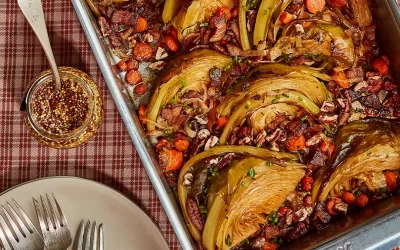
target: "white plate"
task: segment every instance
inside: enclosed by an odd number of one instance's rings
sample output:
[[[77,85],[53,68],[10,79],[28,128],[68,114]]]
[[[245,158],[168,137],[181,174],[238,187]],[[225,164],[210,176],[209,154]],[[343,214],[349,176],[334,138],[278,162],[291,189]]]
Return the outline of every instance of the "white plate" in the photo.
[[[96,220],[97,223],[103,223],[104,227],[105,246],[105,250],[155,249],[168,249],[166,242],[159,230],[152,220],[136,205],[126,197],[114,190],[102,184],[92,181],[84,179],[72,177],[50,177],[36,180],[25,183],[10,189],[1,194],[0,199],[0,204],[4,206],[13,199],[17,201],[40,231],[38,222],[32,200],[32,196],[39,200],[40,195],[54,193],[66,216],[73,237],[74,239],[81,220]]]

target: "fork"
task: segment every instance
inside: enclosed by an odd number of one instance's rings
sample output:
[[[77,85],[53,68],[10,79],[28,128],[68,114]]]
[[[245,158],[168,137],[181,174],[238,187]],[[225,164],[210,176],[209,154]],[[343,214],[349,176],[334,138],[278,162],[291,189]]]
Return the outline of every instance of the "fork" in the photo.
[[[91,226],[91,222],[89,221],[88,220],[85,228],[85,223],[83,219],[80,224],[79,235],[77,246],[77,250],[104,250],[104,239],[103,224],[100,224],[97,228],[96,224],[96,221],[93,222],[93,226]]]
[[[46,194],[48,207],[46,204],[46,202],[41,195],[40,197],[42,207],[37,200],[33,198],[35,208],[38,218],[43,237],[45,244],[47,250],[64,250],[68,248],[72,243],[72,239],[70,231],[64,214],[58,202],[53,193],[53,198],[55,202],[58,213],[54,210],[53,203],[48,194]],[[48,206],[50,207],[50,211],[51,215],[50,216]],[[60,222],[59,217],[61,220]]]
[[[0,217],[0,223],[1,227],[0,232],[0,240],[2,244],[2,250],[16,250],[20,249],[29,250],[44,250],[44,242],[42,237],[36,228],[28,217],[22,209],[15,200],[12,200],[19,213],[19,215],[11,205],[7,202],[8,207],[12,214],[14,218],[14,220],[8,211],[2,206],[2,209],[6,217],[5,219],[2,214]],[[25,222],[24,223],[20,216],[21,214]],[[12,230],[9,227],[11,224]]]

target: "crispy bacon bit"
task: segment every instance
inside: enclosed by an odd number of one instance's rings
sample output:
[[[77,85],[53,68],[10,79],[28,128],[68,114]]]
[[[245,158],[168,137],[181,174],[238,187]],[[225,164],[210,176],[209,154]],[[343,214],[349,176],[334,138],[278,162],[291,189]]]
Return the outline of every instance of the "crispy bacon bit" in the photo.
[[[227,24],[224,18],[220,16],[215,16],[210,19],[210,24],[213,29],[215,29],[215,31],[214,35],[210,38],[210,42],[216,42],[221,41],[227,29]]]

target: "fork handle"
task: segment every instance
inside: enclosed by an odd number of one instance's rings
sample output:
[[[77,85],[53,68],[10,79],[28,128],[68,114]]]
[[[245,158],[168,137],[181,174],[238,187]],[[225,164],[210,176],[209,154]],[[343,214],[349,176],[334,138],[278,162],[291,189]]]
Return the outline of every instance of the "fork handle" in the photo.
[[[43,10],[42,4],[41,0],[18,0],[18,4],[24,15],[37,37],[41,44],[52,69],[53,75],[55,81],[56,89],[61,89],[61,83],[59,73],[53,53],[51,47],[46,26]]]

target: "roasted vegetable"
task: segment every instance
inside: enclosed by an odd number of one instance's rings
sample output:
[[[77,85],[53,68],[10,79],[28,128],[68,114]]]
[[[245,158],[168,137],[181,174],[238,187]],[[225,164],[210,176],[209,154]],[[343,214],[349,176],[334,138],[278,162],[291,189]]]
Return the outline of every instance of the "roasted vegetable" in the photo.
[[[239,17],[239,23],[240,35],[240,39],[241,45],[243,50],[249,50],[250,48],[250,44],[247,31],[246,9],[247,0],[240,0]]]
[[[365,28],[371,25],[372,23],[372,16],[369,5],[367,0],[349,0],[349,3],[353,11],[354,16],[358,24],[361,28]]]
[[[180,203],[192,234],[195,239],[202,242],[207,249],[214,249],[218,244],[221,250],[229,246],[222,246],[226,241],[217,240],[223,238],[226,231],[231,237],[232,247],[240,242],[239,238],[248,236],[256,231],[259,227],[258,223],[248,226],[241,225],[242,215],[248,214],[255,214],[257,218],[261,219],[273,210],[277,209],[286,198],[294,189],[304,174],[304,166],[291,161],[294,157],[290,154],[274,152],[264,149],[247,146],[218,146],[192,157],[181,170],[178,182],[178,191]],[[234,153],[235,158],[216,175],[207,178],[211,183],[207,200],[207,218],[202,232],[195,226],[189,216],[186,205],[188,198],[192,199],[193,190],[196,186],[196,176],[203,177],[195,173],[204,172],[200,169],[207,169],[213,167],[203,162],[212,162],[208,159],[216,159],[230,153]],[[270,190],[266,198],[256,206],[252,203],[262,190]],[[190,186],[183,186],[186,174],[193,174],[195,178]],[[231,214],[232,220],[224,221],[227,213]],[[290,180],[286,179],[286,174],[291,176]],[[256,172],[248,174],[250,169]],[[233,225],[234,220],[240,223]],[[238,213],[239,209],[244,213]],[[279,187],[279,191],[275,188]]]
[[[253,36],[253,43],[256,47],[258,45],[260,41],[264,41],[266,39],[266,35],[269,28],[272,16],[275,11],[279,6],[279,5],[282,0],[262,0],[258,10],[255,25]]]
[[[184,2],[183,0],[166,0],[164,6],[162,14],[162,19],[164,23],[167,23],[172,20],[174,16],[178,13]]]
[[[198,154],[191,158],[186,163],[181,170],[178,181],[178,195],[184,216],[188,223],[188,227],[192,235],[197,241],[201,241],[201,232],[192,222],[189,217],[186,206],[188,196],[191,192],[191,187],[184,186],[185,175],[188,173],[193,173],[199,170],[197,168],[204,168],[204,164],[200,164],[205,160],[214,157],[223,156],[229,153],[234,153],[238,157],[242,157],[246,156],[250,157],[254,157],[287,167],[291,160],[296,159],[293,155],[284,153],[275,152],[265,149],[248,146],[216,146],[211,149]],[[216,201],[215,196],[212,196],[215,198],[209,198],[212,204]],[[233,181],[237,179],[236,177],[230,177],[228,180]],[[223,190],[215,186],[212,190]],[[208,234],[214,234],[207,229]],[[221,187],[225,186],[222,183]],[[212,197],[211,193],[209,197]]]
[[[188,7],[184,5],[181,9],[172,23],[178,31],[178,38],[181,42],[184,36],[193,32],[199,24],[207,22],[211,17],[213,12],[215,12],[218,8],[222,6],[227,6],[230,10],[234,5],[234,0],[193,0]]]
[[[318,26],[322,29],[328,32],[329,36],[332,38],[333,44],[332,55],[331,59],[335,61],[338,66],[342,69],[347,69],[353,66],[355,58],[355,56],[353,40],[345,34],[343,28],[339,26],[332,25],[326,24],[319,24]]]
[[[342,127],[338,132],[336,136],[336,149],[333,156],[329,162],[318,172],[314,186],[312,191],[313,199],[322,201],[328,198],[341,195],[350,190],[352,181],[364,182],[369,189],[373,192],[381,188],[385,188],[385,177],[382,171],[389,170],[397,170],[400,168],[398,164],[400,160],[400,122],[374,118],[365,120],[352,122]]]
[[[149,132],[155,130],[157,118],[163,105],[164,105],[172,100],[177,103],[179,103],[180,95],[177,93],[182,93],[191,90],[205,94],[207,91],[206,87],[210,81],[209,74],[209,70],[214,67],[221,68],[231,62],[231,58],[210,50],[198,50],[177,57],[168,64],[156,81],[156,87],[148,108],[147,121],[147,128]],[[204,101],[207,97],[203,97]],[[207,112],[207,110],[202,111]]]
[[[98,9],[99,6],[109,6],[113,4],[123,3],[128,1],[130,0],[86,0],[86,1],[90,8],[94,13],[97,17],[101,16],[101,15]]]
[[[314,104],[311,100],[299,92],[293,91],[282,90],[282,92],[278,93],[274,96],[267,96],[263,99],[259,100],[254,100],[250,99],[244,102],[237,107],[230,117],[229,121],[222,133],[220,137],[219,143],[223,146],[234,128],[239,125],[243,118],[248,117],[253,112],[258,109],[269,106],[270,104],[277,103],[286,103],[294,105],[301,107],[305,109],[310,113],[314,115],[318,114],[320,110],[318,106]]]

